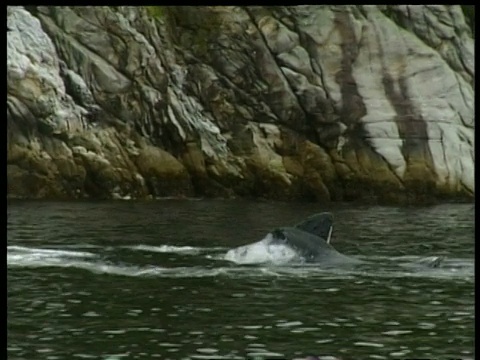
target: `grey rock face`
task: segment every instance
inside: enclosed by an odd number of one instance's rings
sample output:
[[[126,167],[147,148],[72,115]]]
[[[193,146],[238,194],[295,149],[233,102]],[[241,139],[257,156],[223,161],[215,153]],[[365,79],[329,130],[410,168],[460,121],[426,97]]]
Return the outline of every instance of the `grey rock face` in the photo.
[[[474,51],[473,40],[460,6],[405,5],[383,6],[306,6],[286,7],[167,7],[160,18],[155,18],[143,7],[33,7],[8,7],[7,60],[8,196],[41,198],[185,196],[260,196],[278,199],[357,200],[380,202],[420,202],[438,199],[473,199],[474,190]]]

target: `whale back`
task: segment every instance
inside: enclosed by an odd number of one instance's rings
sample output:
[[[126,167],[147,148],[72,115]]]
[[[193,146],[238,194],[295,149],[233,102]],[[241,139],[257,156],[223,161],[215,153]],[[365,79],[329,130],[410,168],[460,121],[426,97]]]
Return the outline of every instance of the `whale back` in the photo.
[[[295,227],[285,227],[283,228],[278,228],[271,232],[276,241],[279,241],[287,244],[293,248],[308,262],[322,263],[326,265],[331,264],[335,264],[360,263],[356,260],[340,253],[322,238],[309,232],[304,231]]]

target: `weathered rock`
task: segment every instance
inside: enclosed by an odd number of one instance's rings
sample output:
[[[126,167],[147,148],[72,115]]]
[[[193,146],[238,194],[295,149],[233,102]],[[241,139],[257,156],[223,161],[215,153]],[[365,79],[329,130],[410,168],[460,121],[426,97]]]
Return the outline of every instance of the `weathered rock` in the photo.
[[[8,7],[7,62],[7,171],[9,196],[41,198],[188,196],[258,196],[279,199],[308,199],[320,201],[421,202],[474,198],[474,49],[472,35],[459,6],[428,5],[348,6],[311,5],[290,7],[168,7],[161,18],[153,18],[143,7],[27,7]]]

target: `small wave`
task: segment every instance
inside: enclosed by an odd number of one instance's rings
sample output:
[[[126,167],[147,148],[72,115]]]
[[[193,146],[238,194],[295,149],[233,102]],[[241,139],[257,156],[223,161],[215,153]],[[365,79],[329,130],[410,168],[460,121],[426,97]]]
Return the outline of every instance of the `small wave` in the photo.
[[[272,276],[280,276],[281,274],[273,272],[266,268],[258,268],[254,270],[246,268],[240,268],[220,267],[216,268],[194,267],[180,267],[170,268],[155,266],[143,267],[128,265],[109,264],[104,262],[86,261],[52,257],[48,258],[44,258],[34,257],[16,254],[7,254],[7,265],[10,267],[33,268],[51,267],[70,268],[86,270],[96,274],[117,275],[121,276],[134,277],[189,278],[212,277],[223,275],[237,277],[251,277],[271,275]]]
[[[136,251],[140,251],[160,253],[175,253],[180,254],[195,255],[199,254],[203,252],[223,250],[225,248],[217,247],[197,247],[185,246],[163,245],[157,246],[147,245],[139,244],[141,245],[124,246],[124,248]]]
[[[243,265],[210,267],[201,266],[183,267],[140,266],[129,264],[108,263],[92,252],[25,247],[21,246],[7,246],[7,267],[31,268],[52,267],[84,269],[93,273],[134,277],[196,278],[221,276],[247,278],[260,277],[295,277],[299,278],[310,277],[333,278],[371,277],[390,278],[408,277],[415,278],[458,279],[469,282],[474,280],[474,262],[470,259],[446,259],[444,264],[449,266],[437,268],[416,268],[412,269],[384,267],[380,264],[370,264],[366,267],[359,269],[335,268],[327,269],[319,267],[314,264],[306,265],[307,264],[288,266],[277,264],[247,266]],[[174,247],[169,249],[177,252],[179,248],[185,251],[200,250],[205,248]],[[169,247],[155,247],[167,251]]]
[[[74,251],[54,249],[42,248],[34,248],[19,246],[7,246],[7,255],[29,255],[39,257],[69,257],[82,258],[93,257],[98,256],[90,252],[80,251]]]
[[[82,259],[91,259],[97,257],[97,255],[90,252],[80,251],[73,251],[54,249],[38,248],[34,248],[19,246],[7,246],[7,266],[22,267],[36,267],[55,266],[57,267],[70,266],[70,264],[78,264],[89,263]]]
[[[131,277],[188,278],[195,278],[224,276],[236,278],[285,277],[305,278],[318,277],[324,279],[349,279],[359,277],[390,278],[409,277],[416,278],[457,279],[461,278],[466,281],[474,281],[473,273],[445,271],[416,272],[394,271],[355,271],[343,269],[324,269],[312,266],[304,267],[268,266],[243,266],[210,268],[198,266],[194,267],[179,267],[169,268],[157,266],[146,266],[142,267],[131,265],[110,264],[103,262],[51,257],[43,258],[8,254],[7,263],[9,267],[50,267],[73,268],[85,270],[98,274],[114,275]]]
[[[43,251],[44,249],[19,248],[22,251],[12,251],[12,248],[7,254],[7,266],[19,268],[49,268],[47,267],[82,269],[97,274],[115,275],[133,277],[192,278],[224,276],[237,278],[268,277],[293,276],[296,272],[298,276],[306,275],[307,271],[284,268],[268,266],[260,267],[239,266],[233,267],[219,267],[211,268],[202,266],[182,267],[174,267],[170,268],[158,266],[139,266],[127,264],[120,264],[110,263],[100,260],[92,259],[88,256],[82,259],[78,257],[64,256],[73,253],[77,255],[82,254],[79,252],[59,251]],[[94,255],[89,253],[84,253],[84,255]]]
[[[474,270],[474,259],[456,258],[450,258],[442,256],[431,256],[427,257],[415,256],[401,256],[399,257],[395,257],[388,259],[391,261],[405,267],[417,267],[417,268],[422,266],[427,269],[436,269],[453,270],[451,271],[460,270]]]

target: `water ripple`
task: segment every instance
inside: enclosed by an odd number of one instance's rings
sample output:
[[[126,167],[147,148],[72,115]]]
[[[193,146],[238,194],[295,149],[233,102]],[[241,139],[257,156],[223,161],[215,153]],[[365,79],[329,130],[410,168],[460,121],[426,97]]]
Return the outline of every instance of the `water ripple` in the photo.
[[[9,204],[7,232],[7,306],[8,310],[7,353],[9,358],[49,360],[73,358],[118,359],[249,359],[253,357],[278,359],[329,359],[350,358],[353,350],[356,358],[375,359],[406,358],[474,358],[474,220],[472,207],[452,205],[422,208],[332,206],[336,221],[333,243],[340,252],[368,260],[369,264],[355,268],[322,269],[315,265],[235,264],[225,259],[227,250],[262,239],[273,228],[297,222],[320,209],[318,204],[210,201],[185,202],[168,200],[160,202],[44,203],[37,202]],[[444,258],[433,268],[425,267],[423,261],[434,262],[438,255]]]

